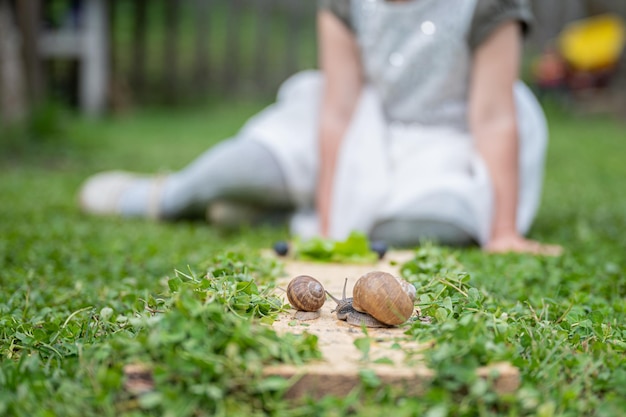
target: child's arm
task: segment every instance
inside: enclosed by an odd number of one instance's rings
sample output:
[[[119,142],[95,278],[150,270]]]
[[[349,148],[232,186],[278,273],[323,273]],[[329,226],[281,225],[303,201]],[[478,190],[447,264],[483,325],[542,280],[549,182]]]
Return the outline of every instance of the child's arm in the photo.
[[[323,10],[318,13],[318,30],[319,60],[321,69],[324,75],[324,87],[321,103],[319,127],[319,149],[320,155],[319,174],[316,195],[316,206],[320,224],[320,232],[325,237],[329,231],[329,218],[336,162],[341,142],[349,124],[363,85],[363,78],[358,47],[351,31],[334,15],[330,11]]]
[[[469,103],[469,123],[477,148],[484,160],[490,173],[494,194],[494,213],[490,238],[485,247],[486,251],[501,252],[511,251],[544,254],[558,254],[561,250],[559,246],[545,245],[526,239],[517,232],[516,221],[518,198],[519,167],[518,158],[518,133],[513,88],[514,83],[517,79],[521,50],[521,39],[519,25],[512,21],[504,24],[493,32],[477,50],[475,55],[472,74]]]

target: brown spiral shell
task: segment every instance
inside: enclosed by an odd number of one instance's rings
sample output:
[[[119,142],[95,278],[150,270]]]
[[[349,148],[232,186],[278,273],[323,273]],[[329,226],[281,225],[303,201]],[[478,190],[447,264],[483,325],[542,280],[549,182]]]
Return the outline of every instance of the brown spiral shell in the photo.
[[[353,308],[361,312],[367,313],[379,321],[389,325],[396,325],[404,323],[412,314],[414,309],[414,305],[409,292],[415,294],[415,289],[410,283],[402,284],[400,280],[393,276],[392,274],[380,271],[374,271],[366,274],[359,278],[353,289]]]
[[[311,312],[319,310],[323,305],[325,303],[326,297],[325,291],[321,283],[313,277],[305,275],[301,275],[292,279],[288,285],[287,290],[287,297],[291,306],[298,310]]]

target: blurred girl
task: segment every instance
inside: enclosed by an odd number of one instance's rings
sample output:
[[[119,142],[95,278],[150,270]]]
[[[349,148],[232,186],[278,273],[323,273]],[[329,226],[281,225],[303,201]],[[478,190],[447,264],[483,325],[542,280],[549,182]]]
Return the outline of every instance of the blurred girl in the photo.
[[[414,246],[427,239],[450,245],[480,244],[485,250],[557,254],[561,248],[525,239],[540,201],[547,135],[544,115],[530,91],[517,80],[523,37],[531,22],[531,11],[523,0],[321,0],[318,18],[320,71],[299,72],[280,87],[277,102],[249,120],[236,136],[209,150],[186,168],[163,179],[118,172],[100,174],[88,180],[81,190],[81,205],[87,212],[175,219],[203,210],[219,199],[273,208],[294,208],[290,225],[293,233],[304,237],[320,235],[341,240],[355,229],[395,246]]]

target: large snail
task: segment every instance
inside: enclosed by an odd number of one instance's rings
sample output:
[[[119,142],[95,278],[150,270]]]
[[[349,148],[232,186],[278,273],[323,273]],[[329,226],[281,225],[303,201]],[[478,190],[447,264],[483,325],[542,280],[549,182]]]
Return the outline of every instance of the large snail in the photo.
[[[313,277],[305,275],[301,275],[292,279],[288,285],[286,293],[291,306],[297,310],[295,318],[299,320],[312,320],[320,317],[320,310],[326,299],[326,293],[321,283]]]
[[[337,304],[335,311],[339,320],[344,320],[350,324],[358,326],[364,325],[368,327],[389,327],[404,323],[413,313],[416,290],[413,285],[388,273],[379,271],[373,271],[362,276],[355,285],[352,298],[346,298],[345,293],[347,278],[343,291],[343,297],[340,301],[327,292],[327,293]]]

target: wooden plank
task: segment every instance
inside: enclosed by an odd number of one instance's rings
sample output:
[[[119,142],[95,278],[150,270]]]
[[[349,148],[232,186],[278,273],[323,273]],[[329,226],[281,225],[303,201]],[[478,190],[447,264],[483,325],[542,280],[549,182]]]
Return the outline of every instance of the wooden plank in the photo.
[[[23,75],[21,55],[19,49],[19,36],[17,28],[14,22],[13,13],[9,4],[8,0],[0,0],[0,124],[9,125],[23,121],[26,117],[28,108],[27,104],[25,86]]]
[[[42,32],[38,39],[40,56],[44,58],[70,58],[75,59],[81,56],[83,49],[83,34],[80,32],[75,32],[52,30]]]
[[[242,7],[242,0],[229,0],[227,3],[227,24],[225,56],[223,60],[224,64],[223,81],[227,91],[232,91],[239,81],[240,71],[239,67],[240,63],[240,50],[241,44],[240,37],[241,33],[240,26]]]
[[[102,115],[106,109],[109,77],[108,40],[108,18],[105,0],[86,0],[84,4],[83,24],[81,29],[82,37],[82,46],[80,68],[80,107],[87,115],[94,116]]]
[[[587,0],[587,10],[588,14],[599,14],[608,12],[617,14],[626,20],[626,2],[623,0]]]
[[[138,96],[142,99],[145,93],[146,77],[147,43],[146,45],[147,21],[147,0],[134,0],[133,27],[133,38],[131,56],[131,67],[130,74],[132,86]]]
[[[107,83],[108,87],[107,101],[107,107],[112,110],[121,108],[122,102],[120,98],[121,95],[117,93],[120,89],[116,87],[119,80],[118,75],[118,66],[117,43],[115,38],[117,23],[117,10],[118,0],[111,0],[107,2],[108,26],[108,38],[107,42],[108,48],[108,63],[109,71],[108,69],[109,78]]]
[[[173,104],[178,101],[179,97],[178,93],[179,59],[178,49],[179,45],[180,11],[180,2],[177,0],[164,0],[165,4],[164,13],[164,22],[165,26],[164,37],[163,72],[163,85],[166,103]]]
[[[362,329],[338,320],[332,311],[335,306],[334,300],[327,300],[321,310],[321,318],[311,321],[299,322],[293,318],[294,311],[281,314],[272,326],[279,334],[308,332],[317,335],[319,347],[324,360],[300,366],[286,365],[272,366],[265,369],[265,374],[278,376],[295,380],[294,384],[288,392],[286,397],[297,398],[305,395],[320,397],[328,394],[346,396],[360,381],[360,372],[366,369],[374,372],[385,386],[392,386],[410,395],[420,395],[429,381],[433,378],[434,372],[426,367],[419,357],[419,352],[432,347],[432,343],[419,343],[404,334],[403,326],[392,328],[367,330],[371,345],[368,360],[364,362],[362,353],[353,343],[357,339],[366,337]],[[288,276],[278,282],[283,289],[293,277],[303,274],[315,277],[334,296],[340,298],[345,278],[348,278],[348,298],[355,281],[365,273],[375,270],[381,270],[399,276],[399,265],[411,259],[413,253],[409,251],[388,253],[384,260],[375,263],[363,265],[329,264],[288,260],[285,267]],[[498,393],[508,393],[516,390],[520,383],[519,370],[506,363],[498,363],[478,370],[478,375],[486,377],[496,374],[495,388]],[[374,363],[383,358],[389,363]],[[396,344],[401,345],[401,349],[392,348]]]
[[[272,5],[271,1],[265,0],[257,0],[255,3],[256,27],[255,48],[255,67],[253,73],[254,80],[258,89],[262,89],[267,85],[268,71],[268,61],[267,57],[268,51],[268,42],[270,26],[271,10]]]
[[[210,24],[209,14],[210,0],[195,0],[194,6],[195,24],[196,29],[195,38],[195,59],[193,72],[194,76],[194,86],[197,93],[205,94],[210,83],[209,80],[210,75],[209,72]]]
[[[532,8],[536,18],[536,21],[530,34],[531,45],[538,50],[541,50],[546,44],[554,39],[562,29],[566,23],[584,16],[586,5],[584,0],[554,0],[549,2],[538,0],[532,0]]]
[[[294,73],[298,68],[298,60],[297,55],[301,38],[303,17],[302,12],[303,6],[301,2],[294,2],[290,1],[285,6],[288,12],[287,17],[287,32],[285,37],[286,41],[285,56],[285,73],[287,76]]]
[[[39,21],[41,14],[41,5],[39,0],[21,0],[16,2],[18,26],[21,28],[22,50],[31,107],[42,100],[44,91],[44,79],[42,65],[39,54],[39,45],[38,41],[39,27]]]

